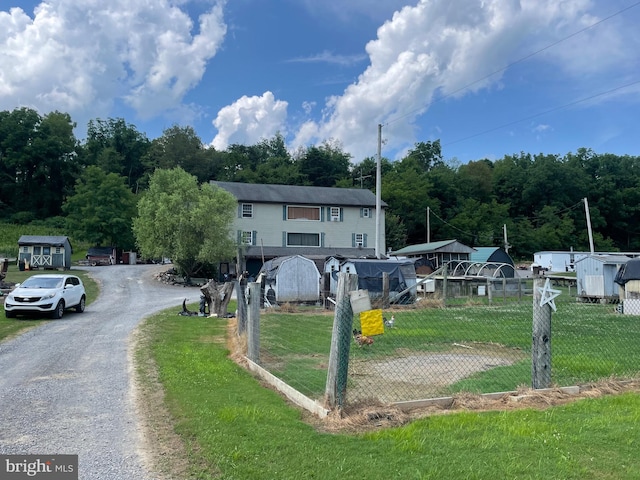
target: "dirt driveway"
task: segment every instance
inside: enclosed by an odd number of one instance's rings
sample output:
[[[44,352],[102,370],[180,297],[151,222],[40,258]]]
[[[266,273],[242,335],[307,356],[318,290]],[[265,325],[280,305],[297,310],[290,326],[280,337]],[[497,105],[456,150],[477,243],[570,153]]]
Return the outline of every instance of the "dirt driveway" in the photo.
[[[200,294],[199,289],[167,286],[153,279],[153,274],[168,267],[153,265],[88,267],[87,272],[101,284],[101,296],[81,314],[67,312],[62,319],[44,324],[0,345],[0,454],[79,454],[79,479],[151,480],[155,476],[145,469],[140,451],[139,423],[131,395],[132,378],[128,358],[128,338],[141,319],[157,311],[173,306],[179,311],[184,297],[190,302],[197,301]]]

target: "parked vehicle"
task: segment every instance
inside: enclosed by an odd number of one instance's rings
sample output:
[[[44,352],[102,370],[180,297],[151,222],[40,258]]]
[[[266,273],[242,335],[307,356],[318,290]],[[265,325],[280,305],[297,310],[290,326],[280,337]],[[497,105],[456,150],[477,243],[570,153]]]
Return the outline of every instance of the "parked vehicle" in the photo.
[[[4,302],[5,316],[12,319],[18,314],[26,314],[49,313],[53,319],[61,319],[66,309],[72,308],[79,313],[83,312],[85,308],[86,296],[84,285],[78,276],[64,274],[40,274],[29,277],[6,296]]]

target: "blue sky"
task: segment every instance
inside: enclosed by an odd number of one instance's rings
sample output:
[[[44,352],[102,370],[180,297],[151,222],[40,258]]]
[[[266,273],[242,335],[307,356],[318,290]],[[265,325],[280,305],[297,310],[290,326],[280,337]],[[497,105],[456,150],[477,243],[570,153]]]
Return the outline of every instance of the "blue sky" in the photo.
[[[356,163],[377,153],[377,124],[383,124],[383,157],[399,158],[417,142],[441,140],[444,158],[464,162],[526,152],[564,155],[585,146],[599,153],[640,155],[640,28],[640,3],[633,0],[376,0],[174,0],[45,0],[3,0],[0,4],[0,111],[26,106],[45,114],[54,110],[68,112],[78,124],[77,137],[84,138],[88,119],[122,117],[152,139],[174,124],[193,126],[203,142],[221,150],[234,143],[254,144],[281,131],[291,150],[325,141],[338,142]]]

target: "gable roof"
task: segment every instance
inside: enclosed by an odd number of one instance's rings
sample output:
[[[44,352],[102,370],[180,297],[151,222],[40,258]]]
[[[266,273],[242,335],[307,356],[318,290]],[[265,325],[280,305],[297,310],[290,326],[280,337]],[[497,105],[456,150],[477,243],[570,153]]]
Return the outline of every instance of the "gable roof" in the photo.
[[[397,256],[420,255],[432,253],[438,253],[442,252],[449,253],[466,253],[470,254],[475,251],[475,249],[467,246],[455,240],[444,240],[446,241],[432,242],[408,246],[391,253],[391,255]]]
[[[67,236],[54,236],[32,235],[22,235],[18,241],[18,245],[40,245],[59,246],[63,246],[70,243]]]
[[[238,201],[244,202],[288,204],[300,204],[305,205],[314,204],[337,206],[376,207],[376,195],[367,189],[355,189],[307,186],[299,186],[272,184],[253,184],[233,182],[210,181],[211,184],[220,187],[234,195]],[[385,202],[381,202],[382,207],[388,206]]]

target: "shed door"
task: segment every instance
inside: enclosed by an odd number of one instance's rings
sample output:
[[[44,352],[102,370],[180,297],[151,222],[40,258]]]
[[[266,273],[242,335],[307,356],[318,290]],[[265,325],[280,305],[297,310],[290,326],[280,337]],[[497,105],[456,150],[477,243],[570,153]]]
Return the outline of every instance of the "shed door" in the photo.
[[[586,295],[589,296],[604,297],[604,276],[600,275],[585,275],[586,291]]]

